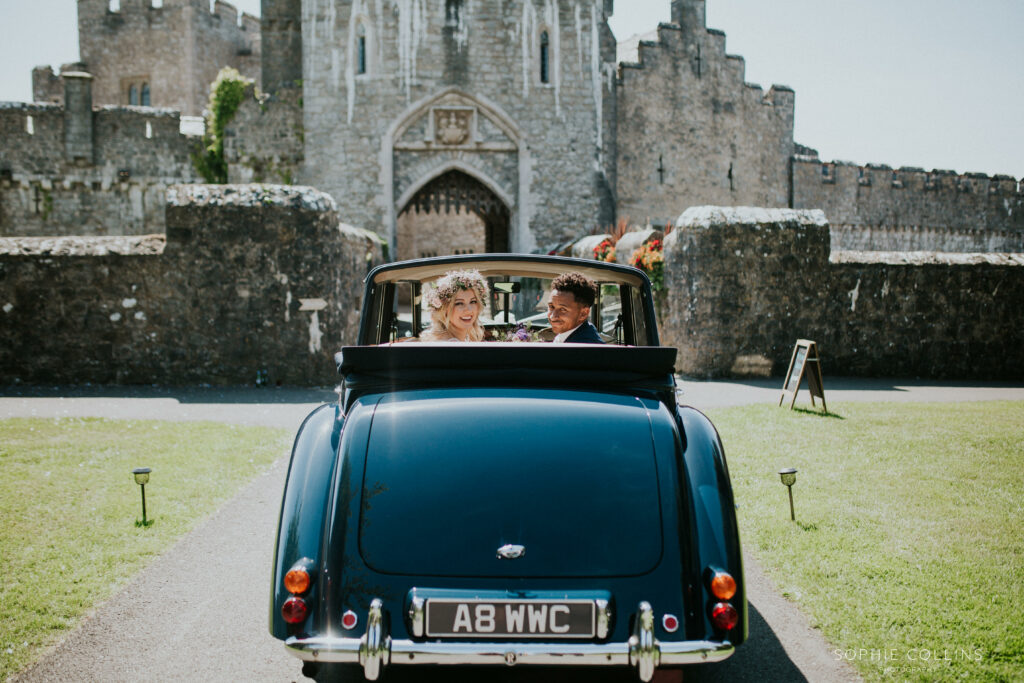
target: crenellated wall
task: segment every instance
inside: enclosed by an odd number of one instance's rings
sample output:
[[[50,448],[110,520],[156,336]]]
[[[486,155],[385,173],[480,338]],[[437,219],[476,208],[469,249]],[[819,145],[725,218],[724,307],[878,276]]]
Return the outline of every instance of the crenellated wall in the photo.
[[[147,237],[0,238],[0,384],[49,382],[76,383],[250,384],[258,382],[324,386],[334,381],[333,352],[356,338],[364,273],[382,258],[379,243],[364,231],[340,224],[333,199],[310,188],[271,186],[192,186],[175,186],[167,193],[167,234]]]
[[[1024,187],[1011,177],[906,168],[893,169],[883,165],[860,166],[844,162],[823,162],[815,157],[800,156],[793,159],[793,207],[824,210],[832,226],[833,249],[891,251],[1024,252]]]
[[[662,343],[679,348],[677,371],[695,377],[720,377],[739,374],[785,374],[795,340],[806,337],[818,343],[827,388],[829,375],[1024,380],[1024,299],[1024,256],[1003,254],[962,254],[855,252],[831,251],[828,221],[822,211],[712,207],[693,207],[684,212],[665,241],[665,292],[661,317]]]
[[[143,83],[149,87],[150,105],[175,109],[186,115],[199,116],[207,103],[210,84],[223,66],[232,66],[258,83],[261,75],[261,40],[259,18],[243,13],[240,18],[235,6],[217,0],[211,10],[209,0],[165,0],[156,7],[151,0],[120,0],[118,11],[111,11],[109,0],[78,0],[78,19],[81,60],[95,79],[95,102],[107,104],[129,104],[129,88],[134,84],[140,94]]]
[[[746,83],[744,58],[727,54],[725,33],[705,27],[704,0],[673,1],[673,23],[658,26],[657,40],[639,42],[636,62],[620,65],[617,129],[617,216],[642,223],[649,218],[659,224],[678,215],[679,207],[703,204],[779,207],[788,206],[789,159],[793,152],[794,92],[789,88],[775,85],[766,92],[760,86]]]
[[[69,112],[64,106],[0,102],[0,137],[6,144],[0,146],[0,236],[37,235],[133,235],[163,232],[165,195],[168,185],[199,180],[189,157],[198,140],[180,133],[180,116],[176,111],[147,107],[93,107],[84,99]],[[69,127],[69,121],[86,123]]]

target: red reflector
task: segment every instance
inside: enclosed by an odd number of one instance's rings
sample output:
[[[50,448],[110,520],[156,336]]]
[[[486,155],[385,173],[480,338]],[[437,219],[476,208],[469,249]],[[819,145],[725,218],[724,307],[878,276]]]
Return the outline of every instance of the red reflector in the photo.
[[[720,602],[714,605],[711,610],[711,618],[714,626],[719,629],[724,630],[730,630],[734,628],[738,621],[738,612],[730,603]]]
[[[662,620],[663,626],[666,632],[673,633],[679,628],[679,621],[676,616],[669,614],[664,614]]]
[[[343,614],[342,619],[342,624],[343,628],[349,630],[353,629],[356,625],[358,621],[357,615],[353,611],[349,610]]]
[[[306,618],[308,614],[308,607],[303,599],[294,596],[286,600],[282,606],[282,616],[285,621],[290,624],[297,624],[303,622]]]

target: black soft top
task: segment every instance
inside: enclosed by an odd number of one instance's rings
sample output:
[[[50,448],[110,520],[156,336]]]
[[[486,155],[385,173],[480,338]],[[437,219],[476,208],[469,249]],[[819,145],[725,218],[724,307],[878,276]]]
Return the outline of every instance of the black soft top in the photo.
[[[359,393],[417,386],[533,386],[622,390],[627,388],[658,392],[674,391],[674,364],[677,350],[673,347],[637,347],[585,344],[504,343],[500,342],[454,343],[405,342],[376,346],[347,346],[336,356],[339,372],[344,376],[348,389]]]

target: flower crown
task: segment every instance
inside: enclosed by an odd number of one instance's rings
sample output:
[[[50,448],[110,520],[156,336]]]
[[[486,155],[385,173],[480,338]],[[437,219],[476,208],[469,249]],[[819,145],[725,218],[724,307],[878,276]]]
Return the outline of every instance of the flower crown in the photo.
[[[431,285],[428,285],[424,297],[430,307],[435,310],[441,310],[460,291],[469,290],[474,291],[483,303],[488,291],[488,284],[482,275],[476,270],[464,270],[460,271],[449,271]]]

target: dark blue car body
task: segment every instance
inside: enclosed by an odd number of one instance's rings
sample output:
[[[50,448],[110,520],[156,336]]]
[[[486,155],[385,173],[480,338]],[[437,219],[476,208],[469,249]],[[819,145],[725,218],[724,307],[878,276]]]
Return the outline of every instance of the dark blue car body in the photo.
[[[343,379],[337,403],[322,406],[307,417],[296,437],[283,499],[273,571],[269,631],[303,662],[305,674],[328,679],[336,674],[374,680],[389,666],[504,665],[633,666],[641,680],[650,680],[657,668],[726,659],[747,635],[747,606],[732,490],[721,441],[707,417],[692,408],[676,406],[675,348],[659,347],[649,280],[634,268],[557,257],[488,255],[421,260],[383,266],[368,274],[359,346],[345,347],[337,358]],[[414,302],[420,285],[453,268],[477,268],[490,279],[523,277],[523,292],[563,271],[580,270],[601,283],[608,305],[592,317],[612,343],[601,345],[489,342],[454,344],[396,343],[402,307],[397,283],[408,283]],[[414,311],[412,330],[424,326]],[[506,298],[503,321],[511,319]]]

